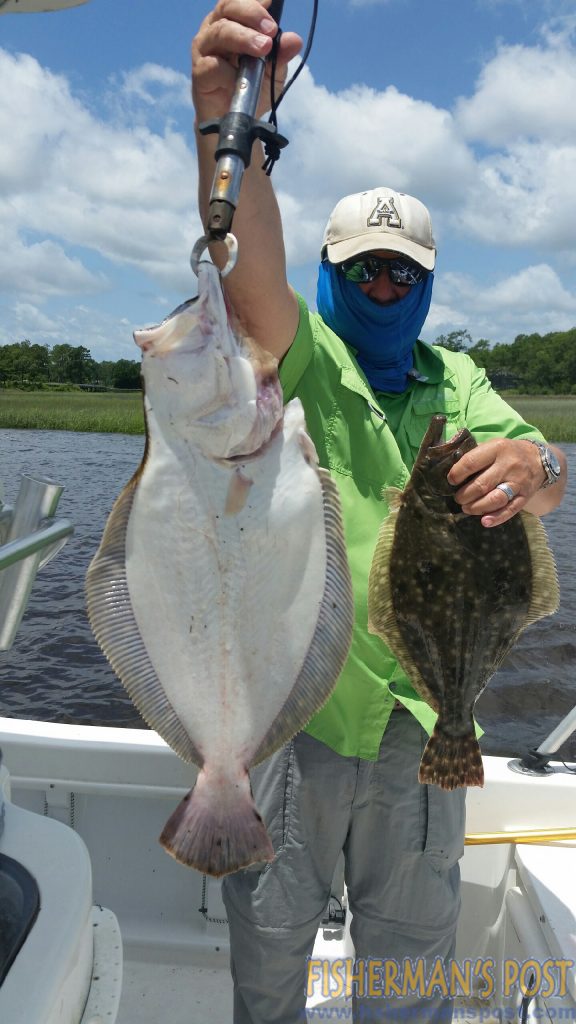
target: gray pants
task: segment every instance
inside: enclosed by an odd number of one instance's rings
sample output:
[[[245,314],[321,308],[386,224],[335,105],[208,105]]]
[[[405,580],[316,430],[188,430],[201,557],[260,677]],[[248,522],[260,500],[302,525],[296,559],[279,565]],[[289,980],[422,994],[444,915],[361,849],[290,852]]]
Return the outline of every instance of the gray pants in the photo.
[[[307,956],[311,955],[319,923],[324,915],[339,854],[344,849],[346,882],[352,916],[351,932],[357,959],[397,960],[423,958],[428,975],[437,957],[446,960],[453,956],[460,901],[458,860],[463,851],[465,791],[448,792],[418,783],[416,774],[427,736],[416,721],[406,710],[392,713],[377,762],[343,757],[304,732],[253,771],[253,792],[277,853],[273,863],[241,871],[225,879],[223,890],[230,926],[232,976],[234,981],[234,1024],[305,1024]],[[439,995],[423,1001],[419,996],[375,998],[373,993],[353,997],[353,1017],[355,1021],[449,1023],[452,1015],[451,1001]]]

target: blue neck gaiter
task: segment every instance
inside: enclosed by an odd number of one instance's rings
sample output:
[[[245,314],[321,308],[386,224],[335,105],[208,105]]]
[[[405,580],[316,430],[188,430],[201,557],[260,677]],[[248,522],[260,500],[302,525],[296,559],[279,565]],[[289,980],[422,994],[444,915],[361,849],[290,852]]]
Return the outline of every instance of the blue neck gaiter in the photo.
[[[429,311],[434,275],[430,272],[423,281],[413,286],[403,298],[389,306],[380,306],[369,299],[355,283],[346,280],[333,264],[323,260],[319,269],[317,296],[317,308],[324,321],[343,341],[356,350],[356,359],[374,390],[402,393],[409,384],[408,372],[413,368],[413,349]]]

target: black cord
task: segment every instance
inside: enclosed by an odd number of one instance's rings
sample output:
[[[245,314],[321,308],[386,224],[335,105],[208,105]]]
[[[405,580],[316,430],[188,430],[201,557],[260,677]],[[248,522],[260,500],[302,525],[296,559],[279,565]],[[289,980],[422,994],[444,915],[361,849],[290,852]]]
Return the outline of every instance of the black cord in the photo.
[[[282,98],[282,94],[276,99],[276,74],[278,55],[282,34],[282,30],[279,26],[276,37],[274,39],[271,54],[271,110],[268,121],[277,127],[277,108]]]
[[[285,85],[278,97],[276,97],[276,72],[279,47],[283,29],[279,28],[274,40],[270,58],[271,68],[271,110],[268,121],[277,131],[277,109],[287,92],[301,72],[311,51],[316,27],[319,0],[313,0],[313,11],[306,45],[299,65],[293,75]],[[269,177],[274,166],[280,155],[281,147],[275,144],[273,140],[267,140],[265,144],[266,160],[262,168]]]
[[[278,128],[277,121],[277,108],[282,98],[282,94],[277,99],[275,94],[276,84],[276,74],[278,55],[282,33],[282,29],[278,27],[278,31],[274,40],[270,58],[271,72],[271,110],[268,121],[273,127],[276,133]],[[265,141],[264,145],[266,160],[262,168],[269,177],[274,166],[280,156],[281,148],[273,137],[268,136]]]
[[[276,109],[303,69],[311,50],[313,42],[317,20],[319,0],[313,0],[313,12],[308,36],[304,52],[302,56],[300,64],[290,79],[285,85],[275,104],[273,103],[273,113],[275,114]],[[280,35],[279,31],[276,38]]]

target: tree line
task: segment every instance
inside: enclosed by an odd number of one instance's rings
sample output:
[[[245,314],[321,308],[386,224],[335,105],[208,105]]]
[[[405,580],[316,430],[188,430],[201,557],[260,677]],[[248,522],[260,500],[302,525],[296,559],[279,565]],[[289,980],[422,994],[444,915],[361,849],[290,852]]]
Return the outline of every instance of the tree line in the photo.
[[[553,332],[543,335],[537,334],[519,334],[512,343],[493,343],[485,339],[474,342],[468,330],[461,330],[438,336],[434,343],[456,351],[465,351],[477,365],[484,367],[491,382],[499,390],[513,389],[528,394],[576,394],[576,327],[564,332]]]
[[[51,347],[26,340],[0,346],[0,386],[40,386],[44,384],[82,385],[109,389],[140,389],[140,361],[124,359],[98,362],[93,359],[88,348],[81,345],[57,344]]]
[[[514,389],[527,394],[576,394],[576,327],[568,331],[541,334],[518,335],[511,344],[493,343],[485,339],[474,341],[468,330],[460,330],[437,336],[435,343],[455,351],[465,351],[477,365],[484,367],[494,386],[500,390]],[[140,362],[135,360],[95,361],[86,347],[59,343],[51,347],[25,340],[0,346],[0,386],[38,386],[51,383],[121,389],[138,389],[140,385]]]

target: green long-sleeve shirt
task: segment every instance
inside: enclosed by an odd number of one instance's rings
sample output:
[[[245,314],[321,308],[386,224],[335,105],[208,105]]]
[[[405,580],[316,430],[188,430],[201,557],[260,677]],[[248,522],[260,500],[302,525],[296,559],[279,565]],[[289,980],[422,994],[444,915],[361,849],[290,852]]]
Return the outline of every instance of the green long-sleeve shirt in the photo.
[[[342,755],[375,759],[395,700],[400,699],[430,733],[437,716],[416,693],[384,642],[367,630],[367,590],[370,567],[381,521],[389,513],[384,493],[386,487],[404,488],[432,414],[446,415],[446,439],[466,425],[479,443],[497,437],[541,437],[540,433],[521,418],[492,388],[484,373],[467,355],[416,342],[414,364],[418,376],[401,395],[373,391],[348,348],[300,298],[300,322],[295,340],[280,366],[280,377],[286,402],[297,395],[303,403],[307,428],[315,444],[321,465],[329,470],[339,489],[355,600],[355,624],[350,653],[330,700],[310,721],[306,731]]]

